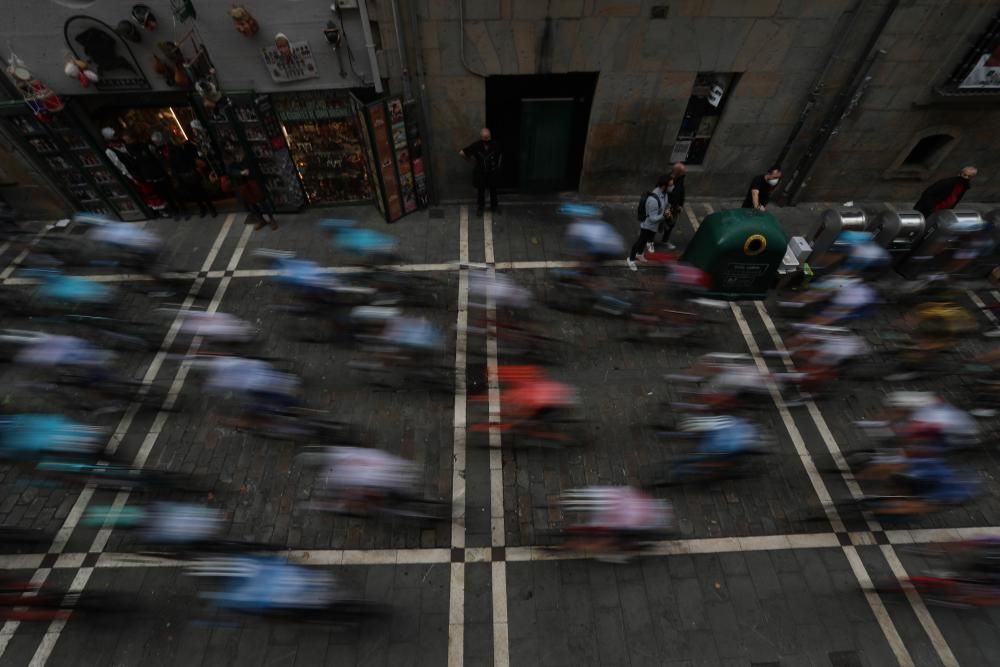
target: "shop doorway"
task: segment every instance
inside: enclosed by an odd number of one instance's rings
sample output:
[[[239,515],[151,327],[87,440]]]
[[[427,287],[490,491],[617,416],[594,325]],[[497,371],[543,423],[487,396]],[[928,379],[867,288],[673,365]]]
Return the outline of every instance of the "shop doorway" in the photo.
[[[597,73],[570,73],[546,75],[493,76],[486,79],[486,125],[490,127],[505,154],[498,185],[503,189],[534,193],[577,190],[579,186],[590,111],[597,79]]]

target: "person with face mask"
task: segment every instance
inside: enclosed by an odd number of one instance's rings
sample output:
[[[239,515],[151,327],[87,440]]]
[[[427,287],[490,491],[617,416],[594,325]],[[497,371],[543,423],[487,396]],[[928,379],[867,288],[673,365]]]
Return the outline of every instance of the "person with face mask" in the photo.
[[[780,181],[782,174],[780,166],[774,165],[765,174],[754,177],[751,183],[744,201],[742,205],[743,208],[749,208],[761,211],[765,211],[771,195]]]
[[[483,215],[485,203],[485,190],[489,188],[491,212],[497,210],[497,200],[496,183],[502,162],[502,155],[498,143],[492,139],[491,130],[485,127],[480,130],[480,140],[471,144],[458,152],[465,159],[473,158],[475,162],[474,169],[474,184],[477,189],[477,215]]]
[[[681,162],[676,162],[672,167],[670,176],[672,180],[672,184],[666,190],[669,201],[669,213],[665,215],[661,226],[662,238],[660,242],[664,244],[668,250],[675,250],[676,246],[669,239],[678,219],[685,200],[685,188],[686,166]],[[655,252],[655,245],[651,240],[646,247],[647,252]]]

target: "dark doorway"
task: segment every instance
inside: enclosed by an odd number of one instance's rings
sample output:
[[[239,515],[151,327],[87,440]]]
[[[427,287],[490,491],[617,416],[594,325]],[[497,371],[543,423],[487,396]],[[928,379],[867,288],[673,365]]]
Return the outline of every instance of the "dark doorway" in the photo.
[[[486,80],[486,121],[505,154],[498,186],[504,189],[531,192],[569,191],[578,189],[582,166],[590,110],[597,79],[597,73],[571,73],[567,74],[537,75],[493,76]]]

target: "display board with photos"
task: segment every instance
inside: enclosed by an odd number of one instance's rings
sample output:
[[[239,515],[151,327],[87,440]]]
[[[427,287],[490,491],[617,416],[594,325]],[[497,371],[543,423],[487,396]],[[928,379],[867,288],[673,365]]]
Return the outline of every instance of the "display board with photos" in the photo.
[[[403,216],[403,209],[394,161],[395,157],[390,131],[389,120],[384,102],[380,100],[367,106],[373,137],[375,154],[386,200],[386,216],[388,221],[393,222]]]
[[[392,134],[393,148],[395,152],[401,201],[404,211],[408,213],[415,211],[418,207],[414,182],[414,178],[409,149],[403,104],[401,98],[397,97],[388,99],[387,104],[388,116]]]
[[[428,192],[423,155],[423,146],[417,122],[418,115],[416,101],[408,100],[403,105],[407,136],[409,157],[412,168],[416,201],[419,208],[425,208],[428,204]]]

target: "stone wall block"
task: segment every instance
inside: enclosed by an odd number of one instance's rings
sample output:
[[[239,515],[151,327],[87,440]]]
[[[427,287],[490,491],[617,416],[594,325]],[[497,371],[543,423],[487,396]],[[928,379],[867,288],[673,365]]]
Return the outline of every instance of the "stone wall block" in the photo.
[[[433,20],[453,20],[458,18],[458,9],[457,2],[462,0],[427,0],[427,16]]]
[[[737,1],[729,0],[706,0],[703,6],[702,15],[717,17],[770,17],[776,15],[782,0],[741,0]]]
[[[715,63],[713,69],[720,72],[740,71],[736,66],[737,58],[741,52],[755,23],[753,20],[737,18],[723,19],[717,26],[721,32]]]
[[[522,73],[515,41],[515,24],[508,21],[489,21],[485,23],[487,32],[497,57],[497,70],[490,70],[491,73],[512,74]]]
[[[532,21],[515,21],[511,23],[513,27],[513,39],[518,72],[526,74],[535,73],[537,66],[536,62],[538,47],[538,24]]]
[[[482,73],[489,74],[497,74],[501,72],[501,65],[491,37],[487,29],[487,23],[483,21],[465,21],[465,54],[470,67]]]
[[[570,71],[584,71],[593,70],[593,50],[604,28],[605,19],[589,17],[580,20],[577,38],[573,51],[570,57],[569,66]]]
[[[501,9],[499,0],[465,0],[465,17],[467,21],[472,20],[495,20],[501,18]]]
[[[792,22],[765,19],[754,21],[740,51],[734,59],[733,66],[734,71],[745,71],[764,70],[773,71],[781,69],[785,63],[797,26]]]
[[[594,0],[592,14],[596,16],[616,16],[623,17],[640,16],[642,8],[642,3],[632,0]]]
[[[581,18],[584,14],[584,0],[549,0],[549,16],[556,18]]]
[[[574,52],[576,51],[580,32],[580,19],[559,19],[554,22],[554,41],[552,53],[552,68],[554,72],[565,72],[570,71]]]
[[[743,98],[770,98],[776,93],[783,79],[783,74],[779,72],[761,71],[748,71],[741,76],[737,84],[736,94]]]
[[[420,31],[420,44],[423,49],[435,49],[439,48],[438,34],[436,21],[419,21]]]
[[[540,20],[545,18],[548,10],[548,0],[513,0],[513,18],[516,20]]]
[[[822,18],[827,19],[836,17],[848,10],[853,3],[853,0],[782,0],[775,16],[779,18]]]
[[[666,29],[651,30],[647,32],[646,37],[643,41],[642,55],[649,58],[663,58],[665,68],[672,70],[691,71],[698,72],[701,64],[698,40],[695,30],[696,21],[679,18],[666,21]]]

